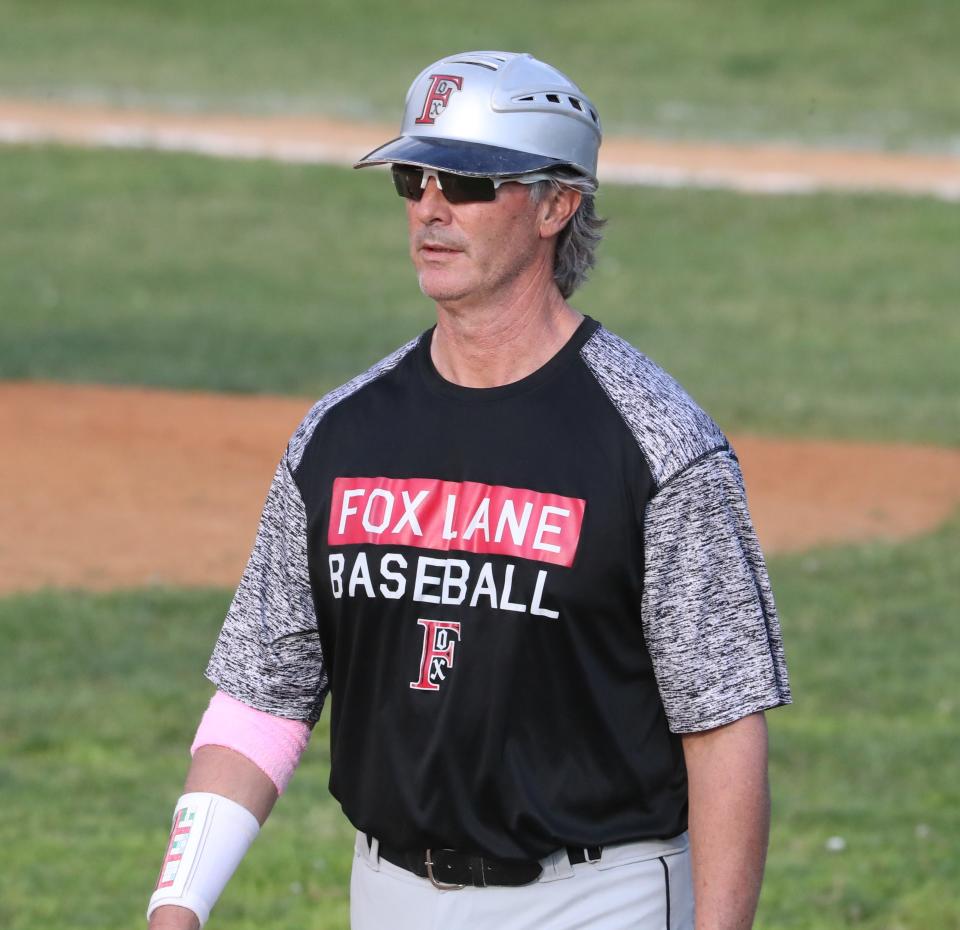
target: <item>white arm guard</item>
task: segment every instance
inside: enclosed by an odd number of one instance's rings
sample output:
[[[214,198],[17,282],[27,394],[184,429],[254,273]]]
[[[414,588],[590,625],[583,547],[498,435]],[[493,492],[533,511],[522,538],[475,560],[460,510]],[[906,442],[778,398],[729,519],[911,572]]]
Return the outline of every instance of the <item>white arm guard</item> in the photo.
[[[183,795],[176,805],[170,839],[156,888],[150,900],[147,912],[148,919],[154,910],[163,905],[175,905],[192,910],[197,916],[202,927],[208,918],[211,909],[259,831],[259,823],[252,813],[241,805],[224,797],[206,792],[195,792]]]

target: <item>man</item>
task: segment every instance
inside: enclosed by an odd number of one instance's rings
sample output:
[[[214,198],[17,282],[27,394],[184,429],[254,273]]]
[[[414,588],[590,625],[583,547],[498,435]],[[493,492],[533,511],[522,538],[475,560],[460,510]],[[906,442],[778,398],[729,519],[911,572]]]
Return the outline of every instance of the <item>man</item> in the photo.
[[[749,520],[737,461],[721,431],[662,369],[566,302],[591,265],[600,227],[593,205],[601,124],[589,99],[565,75],[527,55],[477,51],[444,59],[422,71],[408,92],[401,136],[364,157],[358,165],[389,164],[406,208],[411,256],[422,292],[436,304],[437,326],[317,403],[291,439],[271,486],[254,549],[211,659],[207,675],[219,687],[194,742],[195,754],[152,906],[151,928],[195,927],[201,923],[286,783],[329,692],[333,694],[330,789],[358,831],[351,889],[351,921],[355,930],[449,927],[737,930],[752,925],[769,831],[764,710],[790,701],[779,630],[764,564]]]

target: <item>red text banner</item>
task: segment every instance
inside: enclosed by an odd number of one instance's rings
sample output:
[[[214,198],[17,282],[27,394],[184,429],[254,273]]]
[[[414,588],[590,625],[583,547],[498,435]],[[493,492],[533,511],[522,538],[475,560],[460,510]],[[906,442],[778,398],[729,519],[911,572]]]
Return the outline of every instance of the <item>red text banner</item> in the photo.
[[[339,478],[334,481],[328,538],[330,546],[357,544],[402,545],[438,550],[454,550],[516,557],[570,567],[573,563],[579,540],[585,507],[585,500],[531,490],[471,482],[454,482],[420,478]]]

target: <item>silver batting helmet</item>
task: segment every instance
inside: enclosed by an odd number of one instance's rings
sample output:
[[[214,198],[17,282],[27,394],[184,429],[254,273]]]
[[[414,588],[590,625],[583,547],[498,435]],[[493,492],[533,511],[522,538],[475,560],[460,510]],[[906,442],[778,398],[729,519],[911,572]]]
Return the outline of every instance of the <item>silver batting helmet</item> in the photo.
[[[364,156],[353,167],[392,163],[407,164],[475,176],[510,176],[567,165],[596,182],[597,156],[602,134],[597,110],[577,85],[555,68],[525,53],[475,51],[445,57],[423,70],[408,89],[400,136]]]

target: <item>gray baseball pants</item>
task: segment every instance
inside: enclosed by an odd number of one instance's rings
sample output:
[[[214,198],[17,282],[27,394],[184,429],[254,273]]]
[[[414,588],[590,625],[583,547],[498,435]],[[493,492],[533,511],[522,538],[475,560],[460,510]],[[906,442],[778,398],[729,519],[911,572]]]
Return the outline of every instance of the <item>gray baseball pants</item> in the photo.
[[[686,834],[673,840],[630,843],[604,849],[600,862],[571,865],[563,849],[542,860],[543,873],[535,883],[519,887],[468,887],[457,890],[439,890],[428,881],[379,858],[376,840],[370,848],[362,833],[357,838],[351,883],[351,930],[588,930],[694,930],[693,897],[689,850]]]

